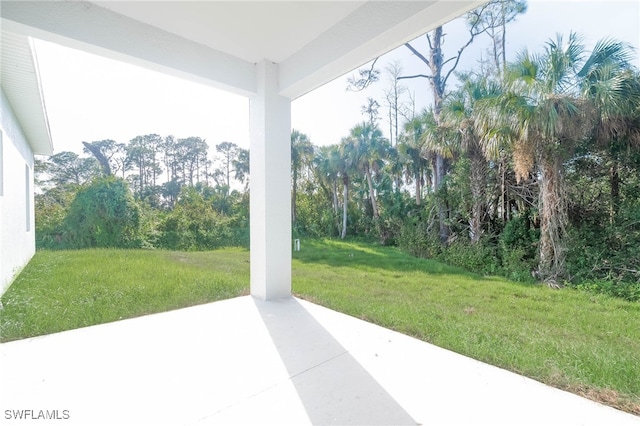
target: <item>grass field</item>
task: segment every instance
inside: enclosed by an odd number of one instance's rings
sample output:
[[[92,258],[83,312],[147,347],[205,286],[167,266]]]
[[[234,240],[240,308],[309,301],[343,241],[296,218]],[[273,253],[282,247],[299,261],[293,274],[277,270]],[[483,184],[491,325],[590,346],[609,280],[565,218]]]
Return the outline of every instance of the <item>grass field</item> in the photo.
[[[432,261],[411,257],[393,248],[337,241],[303,241],[302,251],[293,253],[293,290],[297,296],[345,313],[394,329],[440,346],[640,415],[640,304],[568,290],[553,290],[540,286],[518,284],[500,278],[482,277]],[[213,252],[192,253],[110,250],[39,252],[2,298],[3,308],[0,312],[0,338],[5,341],[136,316],[247,294],[249,281],[249,252],[239,249],[226,249]]]
[[[0,312],[0,342],[45,334],[185,307],[230,298],[248,293],[249,283],[249,252],[241,249],[229,249],[212,252],[177,252],[141,250],[104,250],[55,251],[39,251],[2,297],[3,308]]]

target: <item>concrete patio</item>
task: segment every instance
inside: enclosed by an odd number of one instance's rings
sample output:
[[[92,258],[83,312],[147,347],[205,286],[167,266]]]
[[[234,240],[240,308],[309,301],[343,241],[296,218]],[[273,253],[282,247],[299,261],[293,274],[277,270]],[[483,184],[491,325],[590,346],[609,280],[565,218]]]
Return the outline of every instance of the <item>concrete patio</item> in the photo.
[[[523,377],[311,303],[293,298],[266,302],[247,296],[190,308],[9,343],[0,344],[0,407],[3,424],[32,424],[28,421],[13,419],[22,410],[32,410],[31,417],[48,414],[67,419],[40,421],[36,424],[169,424],[176,425],[243,424],[480,424],[640,425],[639,418]]]

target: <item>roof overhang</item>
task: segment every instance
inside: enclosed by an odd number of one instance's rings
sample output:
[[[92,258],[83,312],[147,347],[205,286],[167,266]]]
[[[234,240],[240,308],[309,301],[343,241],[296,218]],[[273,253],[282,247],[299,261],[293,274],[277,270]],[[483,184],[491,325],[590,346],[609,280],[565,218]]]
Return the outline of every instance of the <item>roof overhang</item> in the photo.
[[[278,64],[279,94],[294,99],[346,73],[412,39],[486,2],[481,0],[435,0],[429,1],[369,0],[365,1],[51,1],[2,1],[1,13],[5,27],[36,37],[66,45],[250,96],[256,92],[256,63],[267,60]]]
[[[34,154],[49,155],[53,154],[53,148],[47,115],[40,80],[37,61],[31,39],[23,35],[18,35],[7,31],[3,28],[0,34],[0,47],[1,51],[0,68],[0,81],[2,89],[8,100],[27,140]]]

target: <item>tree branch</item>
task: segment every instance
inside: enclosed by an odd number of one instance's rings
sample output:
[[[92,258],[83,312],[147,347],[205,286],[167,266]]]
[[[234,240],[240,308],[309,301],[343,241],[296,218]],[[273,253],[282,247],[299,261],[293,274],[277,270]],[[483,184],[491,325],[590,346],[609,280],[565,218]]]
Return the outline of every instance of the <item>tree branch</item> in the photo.
[[[97,160],[101,166],[104,176],[111,176],[112,174],[109,162],[105,155],[102,152],[99,146],[89,143],[83,141],[82,143],[90,153],[92,153]]]
[[[455,57],[457,56],[454,56],[450,58],[444,61],[443,61],[442,65],[444,68],[444,64],[445,65],[451,61],[457,58]]]
[[[487,30],[475,31],[473,30],[477,27],[477,22],[469,29],[470,33],[470,37],[468,41],[458,50],[457,55],[453,57],[446,60],[443,65],[448,62],[455,59],[455,61],[452,67],[446,74],[443,80],[443,85],[446,85],[447,80],[457,67],[463,52],[469,45],[471,45],[477,35],[481,34]],[[480,12],[479,15],[481,15],[487,5],[485,5]]]
[[[474,36],[472,35],[466,44],[463,46],[458,50],[458,54],[454,57],[455,61],[452,67],[446,74],[443,80],[443,85],[446,85],[446,83],[451,74],[455,71],[456,67],[457,67],[461,57],[461,55],[466,48],[473,42]],[[452,57],[450,60],[453,59]],[[449,61],[448,59],[447,62]]]
[[[475,38],[477,36],[487,31],[486,27],[485,29],[477,30],[476,28],[480,22],[480,19],[476,19],[473,23],[469,30],[470,37],[466,43],[458,50],[457,55],[450,58],[443,62],[442,66],[450,61],[455,60],[455,61],[452,67],[446,74],[442,82],[445,87],[449,77],[454,72],[457,67],[460,60],[461,56],[465,49],[471,45]],[[490,3],[486,3],[486,4],[470,13],[472,13],[479,17],[482,15]]]
[[[431,76],[423,74],[416,74],[418,75],[402,76],[397,77],[397,80],[405,79],[422,78],[433,79],[433,76]]]
[[[379,58],[379,56],[372,61],[370,69],[366,70],[358,70],[361,78],[357,80],[353,77],[348,78],[348,82],[347,91],[359,92],[365,89],[370,85],[378,80],[378,71],[374,69],[374,68]]]
[[[405,46],[420,59],[428,66],[430,66],[430,64],[429,60],[412,46],[411,47],[410,43],[405,43]]]
[[[425,35],[427,39],[430,51],[431,50],[433,50],[433,47],[430,35],[428,34],[430,33],[426,33]]]

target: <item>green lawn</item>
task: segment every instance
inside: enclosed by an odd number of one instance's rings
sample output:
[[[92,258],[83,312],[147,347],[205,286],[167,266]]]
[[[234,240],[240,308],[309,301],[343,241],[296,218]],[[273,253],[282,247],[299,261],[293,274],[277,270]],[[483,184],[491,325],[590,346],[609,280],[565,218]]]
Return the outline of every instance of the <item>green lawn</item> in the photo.
[[[399,331],[446,348],[640,415],[640,304],[568,290],[552,290],[542,286],[517,284],[501,278],[479,276],[435,262],[414,258],[396,249],[351,242],[302,240],[302,251],[293,253],[293,286],[295,295],[331,308]],[[5,341],[213,301],[248,293],[249,252],[238,249],[226,249],[212,252],[188,253],[157,251],[91,250],[81,251],[39,252],[2,298],[4,309],[0,311],[0,337]]]
[[[303,250],[295,254],[293,273],[294,291],[298,296],[328,307],[404,333],[471,357],[632,412],[640,415],[640,303],[627,302],[603,296],[595,296],[569,289],[553,290],[544,286],[518,284],[499,277],[482,277],[440,263],[408,256],[397,249],[334,241],[304,242]]]
[[[144,250],[103,250],[53,251],[39,251],[2,297],[3,308],[0,312],[0,342],[45,334],[185,307],[248,294],[249,280],[249,252],[241,249],[229,249],[212,252],[192,252],[188,253]]]

